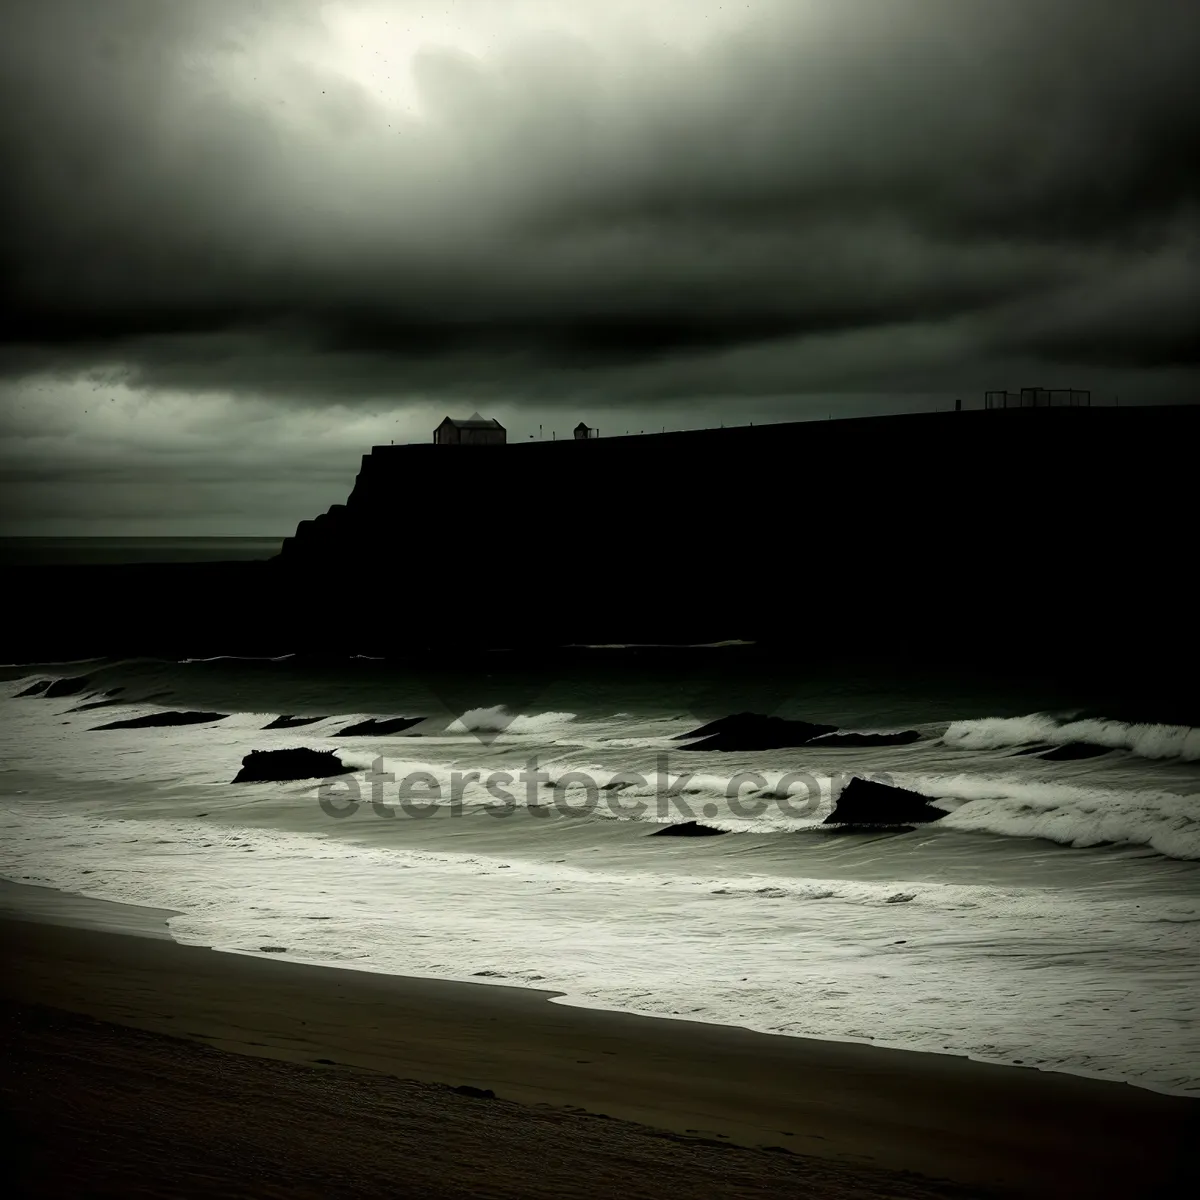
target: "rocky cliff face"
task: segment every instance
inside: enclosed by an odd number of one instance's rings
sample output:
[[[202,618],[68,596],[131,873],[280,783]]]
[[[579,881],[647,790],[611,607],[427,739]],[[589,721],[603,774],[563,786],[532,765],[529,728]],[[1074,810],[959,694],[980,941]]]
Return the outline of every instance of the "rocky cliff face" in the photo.
[[[1092,409],[947,413],[494,447],[382,446],[366,455],[348,502],[299,527],[277,561],[298,578],[325,578],[327,602],[361,630],[481,630],[499,642],[545,639],[573,642],[865,638],[876,632],[889,643],[952,635],[1053,641],[1102,623],[1147,619],[1172,607],[1169,586],[1148,605],[1147,578],[1184,551],[1194,505],[1186,486],[1200,409]]]
[[[1194,463],[1200,408],[966,412],[494,447],[420,445],[376,448],[366,456],[347,502],[302,525],[271,562],[21,569],[6,596],[11,613],[0,655],[6,661],[65,661],[97,654],[208,655],[468,653],[480,647],[523,649],[571,644],[753,640],[804,660],[848,654],[958,663],[985,652],[995,662],[1037,661],[1066,672],[1156,661],[1183,677],[1196,656],[1191,574],[1196,538]]]

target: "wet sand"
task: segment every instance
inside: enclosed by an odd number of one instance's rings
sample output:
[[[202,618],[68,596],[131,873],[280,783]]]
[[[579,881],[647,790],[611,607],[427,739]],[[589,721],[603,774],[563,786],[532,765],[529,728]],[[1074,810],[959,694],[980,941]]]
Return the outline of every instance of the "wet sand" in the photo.
[[[569,1007],[531,990],[390,976],[182,946],[162,936],[162,913],[144,916],[136,933],[102,931],[79,916],[98,902],[37,897],[41,921],[0,917],[6,1118],[21,1133],[27,1194],[456,1195],[806,1195],[815,1197],[980,1195],[1069,1196],[1186,1194],[1199,1179],[1188,1143],[1200,1124],[1197,1102],[1121,1085],[934,1055],[759,1034],[739,1029]],[[55,922],[57,907],[76,916],[74,927]],[[491,1099],[454,1092],[456,1086],[495,1093]]]

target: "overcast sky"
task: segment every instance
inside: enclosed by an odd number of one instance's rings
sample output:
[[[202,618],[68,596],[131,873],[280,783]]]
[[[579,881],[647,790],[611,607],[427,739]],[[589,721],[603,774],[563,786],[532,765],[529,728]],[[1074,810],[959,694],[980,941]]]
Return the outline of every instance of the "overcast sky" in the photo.
[[[1125,403],[1195,399],[1200,338],[1199,16],[1182,0],[445,0],[4,0],[0,31],[0,533],[281,534],[347,494],[362,453],[375,442],[425,440],[444,414],[498,416],[516,440],[587,421],[605,433],[896,411],[981,402],[984,389],[1074,385]]]

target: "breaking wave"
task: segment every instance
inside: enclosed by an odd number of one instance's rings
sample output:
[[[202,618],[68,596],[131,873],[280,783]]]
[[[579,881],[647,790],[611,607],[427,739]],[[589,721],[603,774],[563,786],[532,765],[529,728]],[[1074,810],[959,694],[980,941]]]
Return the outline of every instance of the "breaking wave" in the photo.
[[[964,775],[918,778],[904,783],[951,811],[937,826],[1010,837],[1041,838],[1078,848],[1112,845],[1145,846],[1169,858],[1200,861],[1200,797],[1160,791],[1143,791]]]
[[[527,715],[509,713],[503,704],[487,708],[470,709],[446,726],[445,733],[504,732],[527,734],[544,733],[576,719],[576,714],[567,712],[547,712]]]
[[[1084,744],[1128,751],[1147,759],[1178,759],[1184,761],[1200,761],[1200,730],[1184,726],[1157,724],[1129,724],[1115,720],[1091,719],[1063,721],[1047,714],[1037,713],[1011,718],[988,718],[955,722],[947,728],[942,740],[947,746],[968,750],[983,750],[1039,744],[1048,745]]]

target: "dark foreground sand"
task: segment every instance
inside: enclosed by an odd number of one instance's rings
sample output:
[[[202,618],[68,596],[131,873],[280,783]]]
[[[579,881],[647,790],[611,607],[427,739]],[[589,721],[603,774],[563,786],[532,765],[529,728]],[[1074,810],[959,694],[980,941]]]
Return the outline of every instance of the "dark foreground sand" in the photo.
[[[23,1195],[754,1196],[1171,1196],[1194,1194],[1199,1105],[1126,1086],[878,1048],[761,1035],[736,1029],[566,1007],[530,990],[394,977],[207,951],[166,939],[0,918],[1,1095]],[[493,1100],[455,1092],[460,1086],[495,1092]]]

